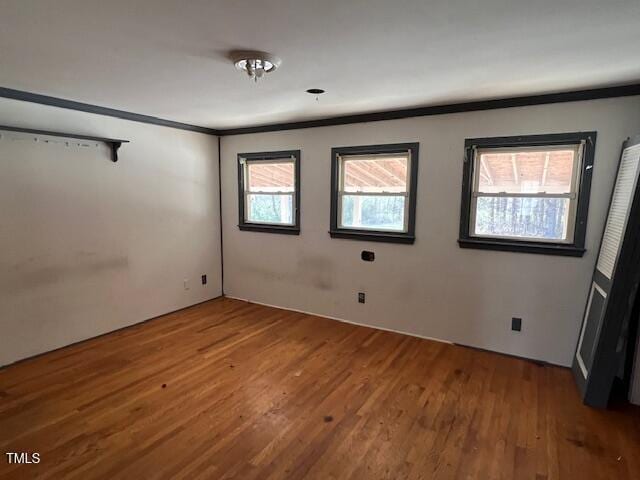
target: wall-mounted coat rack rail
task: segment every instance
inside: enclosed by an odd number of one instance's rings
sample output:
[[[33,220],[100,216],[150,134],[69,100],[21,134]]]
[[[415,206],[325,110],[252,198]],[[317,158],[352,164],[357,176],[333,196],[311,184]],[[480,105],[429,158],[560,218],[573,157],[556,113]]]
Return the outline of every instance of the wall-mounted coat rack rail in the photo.
[[[49,131],[7,126],[0,125],[0,131],[4,131],[28,133],[38,135],[54,136],[94,141],[105,143],[111,148],[111,159],[114,163],[118,161],[118,149],[121,147],[122,143],[129,143],[129,140],[116,139],[100,137],[82,135],[60,132]]]

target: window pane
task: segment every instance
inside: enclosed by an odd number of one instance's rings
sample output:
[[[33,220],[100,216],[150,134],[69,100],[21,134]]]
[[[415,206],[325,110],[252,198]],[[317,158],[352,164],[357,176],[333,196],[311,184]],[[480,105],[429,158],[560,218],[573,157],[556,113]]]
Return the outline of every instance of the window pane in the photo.
[[[256,192],[294,192],[294,163],[289,161],[280,163],[248,162],[248,183],[249,191]]]
[[[496,193],[500,192],[513,193],[570,193],[573,173],[575,150],[569,148],[565,150],[543,150],[535,151],[529,150],[505,152],[493,152],[481,153],[475,173],[479,176],[478,191],[484,193]]]
[[[342,164],[343,168],[344,182],[344,191],[349,192],[406,192],[407,187],[406,184],[408,159],[406,155],[396,156],[356,157],[344,157]]]
[[[344,195],[342,198],[342,206],[341,227],[371,229],[375,230],[404,231],[405,227],[404,222],[405,200],[405,196],[378,196]]]
[[[482,236],[528,237],[534,239],[542,239],[563,241],[567,239],[567,225],[570,199],[565,198],[515,197],[478,197],[475,224],[475,234]]]
[[[252,222],[278,224],[293,224],[293,195],[248,194],[247,203],[248,210],[247,215],[247,221]]]

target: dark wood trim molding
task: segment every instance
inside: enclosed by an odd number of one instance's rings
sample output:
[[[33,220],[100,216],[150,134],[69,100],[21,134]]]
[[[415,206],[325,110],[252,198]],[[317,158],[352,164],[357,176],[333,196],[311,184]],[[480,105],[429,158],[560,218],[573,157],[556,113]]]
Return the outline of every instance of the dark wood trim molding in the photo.
[[[476,111],[590,100],[640,95],[640,83],[636,84],[554,93],[486,100],[403,109],[332,117],[314,120],[225,129],[216,129],[182,123],[145,115],[39,94],[1,87],[0,92],[1,97],[108,116],[145,123],[221,136],[268,132],[368,122]]]
[[[286,150],[284,151],[242,153],[237,154],[238,182],[238,215],[239,217],[238,226],[241,231],[249,231],[295,235],[300,235],[301,215],[300,201],[301,197],[301,150]],[[266,224],[251,223],[245,221],[245,207],[244,202],[245,198],[244,191],[245,186],[244,169],[241,160],[264,161],[282,159],[284,158],[293,158],[295,167],[295,191],[293,197],[294,218],[295,222],[294,225]]]
[[[366,241],[411,244],[415,243],[415,219],[417,192],[417,182],[419,159],[419,142],[405,143],[376,145],[341,147],[334,147],[331,151],[331,167],[330,226],[329,233],[331,238],[336,238]],[[410,151],[411,159],[410,165],[409,206],[407,229],[406,233],[346,228],[339,228],[338,220],[339,157],[343,155],[348,155],[390,153],[405,153]]]
[[[220,135],[232,135],[258,133],[358,123],[379,121],[456,113],[538,105],[630,96],[640,95],[640,84],[566,92],[496,99],[404,109],[342,116],[313,120],[248,127],[225,129],[219,131]]]
[[[218,131],[214,129],[178,122],[163,119],[156,117],[100,106],[34,93],[0,87],[0,97],[67,109],[108,116],[137,122],[162,126],[212,135],[219,135]]]
[[[542,242],[508,241],[500,240],[467,238],[458,240],[459,248],[465,248],[500,251],[564,256],[577,257],[582,257],[586,250],[583,248],[574,247],[570,245],[552,244],[543,244]]]
[[[330,230],[329,234],[331,238],[348,239],[362,241],[368,241],[389,243],[412,244],[415,242],[415,235],[413,235],[386,233],[378,233],[362,230],[347,231],[343,229],[341,230]]]
[[[218,180],[219,218],[219,226],[220,230],[219,234],[220,244],[220,253],[221,275],[221,295],[225,296],[224,295],[224,249],[223,226],[223,214],[222,191],[222,180],[221,173],[222,169],[221,165],[221,140],[219,135],[217,139],[218,161]]]
[[[479,138],[466,139],[462,181],[460,223],[458,245],[462,248],[467,248],[565,256],[582,257],[586,251],[585,243],[593,166],[597,132],[577,132],[505,137]],[[584,144],[583,156],[579,180],[579,187],[573,244],[546,242],[540,242],[530,239],[519,240],[495,237],[478,237],[470,235],[470,224],[472,203],[475,148],[484,148],[522,147],[556,145],[572,145]]]

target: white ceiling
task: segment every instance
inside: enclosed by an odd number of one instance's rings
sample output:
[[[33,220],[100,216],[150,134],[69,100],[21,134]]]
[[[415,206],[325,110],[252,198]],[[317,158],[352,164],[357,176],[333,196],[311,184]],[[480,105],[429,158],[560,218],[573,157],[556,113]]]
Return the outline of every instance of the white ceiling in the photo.
[[[214,128],[249,126],[399,108],[562,91],[632,83],[640,80],[640,0],[183,0],[0,0],[0,86],[38,93]],[[263,49],[283,59],[280,69],[256,85],[235,68],[225,55],[229,49]],[[322,87],[328,92],[317,102],[305,89]]]

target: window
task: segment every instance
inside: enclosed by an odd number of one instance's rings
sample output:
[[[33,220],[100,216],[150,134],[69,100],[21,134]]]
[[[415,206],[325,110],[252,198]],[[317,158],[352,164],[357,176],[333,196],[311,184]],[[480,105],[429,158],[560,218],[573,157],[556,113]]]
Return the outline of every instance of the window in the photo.
[[[459,245],[463,247],[579,256],[583,255],[596,132],[588,132],[520,137],[508,137],[466,140],[462,206]]]
[[[418,143],[404,144],[332,148],[332,186],[330,235],[335,238],[344,238],[402,243],[413,243],[415,238],[414,233],[418,156]]]
[[[239,230],[264,231],[274,233],[299,234],[300,228],[300,211],[299,206],[300,184],[300,150],[292,151],[238,154],[239,201]]]

